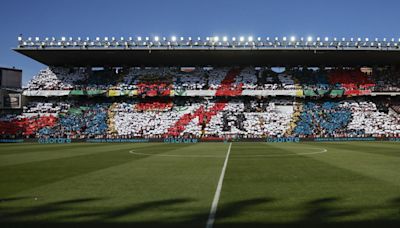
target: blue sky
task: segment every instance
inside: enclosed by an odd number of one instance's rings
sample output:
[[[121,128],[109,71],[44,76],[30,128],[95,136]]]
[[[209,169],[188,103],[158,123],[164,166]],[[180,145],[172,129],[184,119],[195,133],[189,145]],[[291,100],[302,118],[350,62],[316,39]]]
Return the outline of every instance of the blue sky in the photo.
[[[0,66],[7,67],[14,66],[23,70],[23,76],[24,84],[44,66],[11,50],[17,43],[17,37],[21,32],[25,37],[66,36],[80,37],[129,36],[217,36],[293,36],[321,36],[387,38],[400,38],[400,15],[398,11],[400,7],[400,0],[382,0],[378,1],[364,0],[318,0],[288,0],[284,1],[256,0],[213,0],[194,1],[188,0],[149,0],[145,1],[111,0],[84,1],[80,0],[37,0],[33,1],[25,0],[2,0],[0,16]]]

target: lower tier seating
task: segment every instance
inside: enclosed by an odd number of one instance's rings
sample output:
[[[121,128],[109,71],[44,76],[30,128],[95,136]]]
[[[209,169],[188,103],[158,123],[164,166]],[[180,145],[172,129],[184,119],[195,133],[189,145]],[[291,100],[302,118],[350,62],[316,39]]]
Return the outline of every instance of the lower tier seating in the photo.
[[[225,99],[179,98],[175,99],[149,98],[147,99],[123,100],[119,101],[111,100],[106,103],[97,103],[93,101],[86,101],[46,102],[34,101],[28,104],[21,115],[8,115],[0,118],[0,137],[58,137],[81,138],[144,138],[185,137],[211,137],[254,138],[295,136],[300,137],[358,137],[371,136],[400,137],[400,115],[397,111],[398,101],[394,99],[385,101],[374,101],[363,98],[356,98],[352,100],[342,100],[310,101],[287,99],[288,98],[264,99],[247,98]]]

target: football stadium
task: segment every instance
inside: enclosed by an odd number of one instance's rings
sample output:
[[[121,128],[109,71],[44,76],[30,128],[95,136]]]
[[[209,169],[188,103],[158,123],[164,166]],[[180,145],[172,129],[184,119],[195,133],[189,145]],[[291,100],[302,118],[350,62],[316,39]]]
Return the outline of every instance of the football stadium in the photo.
[[[400,59],[399,0],[346,0],[324,1],[206,0],[198,1],[176,0],[165,1],[97,0],[26,1],[1,0],[0,20],[0,228],[265,228],[338,228],[400,228]]]
[[[0,121],[1,144],[0,149],[0,220],[3,227],[280,227],[398,227],[400,223],[400,67],[400,40],[388,39],[317,37],[139,37],[27,37],[19,36],[15,51],[47,66],[34,76],[20,94],[21,112],[3,112]]]

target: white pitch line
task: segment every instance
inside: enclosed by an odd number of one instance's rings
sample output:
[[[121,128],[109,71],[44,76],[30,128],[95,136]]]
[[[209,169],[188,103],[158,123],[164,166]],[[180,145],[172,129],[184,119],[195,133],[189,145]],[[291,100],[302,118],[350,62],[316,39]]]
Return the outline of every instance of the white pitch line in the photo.
[[[224,177],[226,170],[227,164],[228,162],[231,149],[232,143],[230,143],[226,157],[224,163],[219,180],[216,191],[214,197],[211,207],[208,219],[206,224],[206,228],[212,228],[215,220],[215,217],[219,200],[223,183]]]

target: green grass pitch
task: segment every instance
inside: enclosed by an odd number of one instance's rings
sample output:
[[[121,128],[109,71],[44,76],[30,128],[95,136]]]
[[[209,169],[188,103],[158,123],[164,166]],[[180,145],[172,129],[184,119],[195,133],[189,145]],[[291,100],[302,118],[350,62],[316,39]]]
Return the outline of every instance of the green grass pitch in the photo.
[[[162,143],[124,144],[91,144],[78,143],[58,145],[26,144],[0,144],[0,227],[205,227],[210,211],[230,143],[167,144]],[[232,143],[216,213],[214,227],[400,227],[400,148],[397,142],[333,142],[329,143]]]

